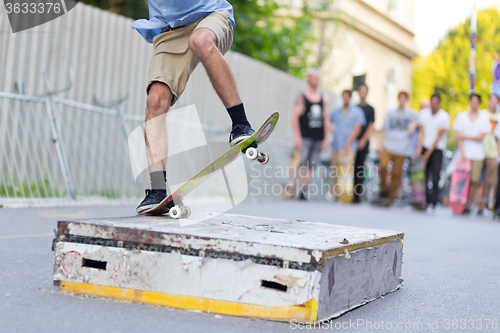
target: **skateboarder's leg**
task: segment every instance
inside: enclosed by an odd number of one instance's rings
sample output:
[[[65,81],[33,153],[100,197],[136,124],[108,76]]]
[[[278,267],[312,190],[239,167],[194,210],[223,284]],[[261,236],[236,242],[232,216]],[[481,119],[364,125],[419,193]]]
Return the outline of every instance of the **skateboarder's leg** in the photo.
[[[216,92],[226,108],[241,103],[241,99],[238,92],[233,74],[227,62],[217,47],[217,38],[214,32],[207,28],[197,28],[192,34],[189,39],[189,47],[194,54],[198,57],[205,68],[212,84]]]
[[[145,134],[147,149],[148,164],[150,172],[161,171],[165,170],[165,159],[167,155],[167,136],[165,122],[165,117],[170,107],[173,96],[168,86],[161,82],[153,82],[149,89],[147,100],[146,118],[145,127]]]
[[[234,145],[254,133],[247,119],[243,104],[239,94],[234,76],[227,62],[223,56],[230,49],[233,34],[232,27],[227,17],[227,12],[212,14],[200,21],[197,27],[190,36],[188,41],[188,45],[190,49],[202,63],[216,92],[227,110],[231,118],[233,127],[230,138],[231,145]]]
[[[146,150],[151,186],[151,190],[146,190],[146,197],[137,208],[138,213],[154,207],[166,197],[167,193],[166,175],[167,139],[167,135],[165,123],[165,118],[172,101],[173,95],[170,89],[165,83],[159,82],[154,82],[149,85],[146,110],[145,133]]]

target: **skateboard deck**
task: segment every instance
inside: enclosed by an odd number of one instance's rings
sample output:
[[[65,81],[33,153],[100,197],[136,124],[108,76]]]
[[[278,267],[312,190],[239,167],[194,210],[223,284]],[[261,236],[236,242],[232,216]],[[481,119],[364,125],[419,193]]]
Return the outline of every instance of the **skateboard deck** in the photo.
[[[346,155],[340,155],[337,164],[337,185],[334,189],[334,193],[337,194],[338,199],[344,204],[348,204],[352,203],[354,195],[354,166],[355,152],[350,152]]]
[[[299,169],[301,157],[301,153],[299,149],[294,149],[291,153],[290,159],[287,166],[287,182],[283,192],[284,197],[287,199],[293,199],[295,195],[295,189],[297,181],[297,177]]]
[[[425,171],[425,161],[421,158],[411,161],[410,173],[411,173],[410,177],[412,190],[411,199],[411,204],[414,209],[419,210],[426,210],[426,194]]]
[[[462,158],[458,158],[455,165],[455,169],[452,174],[451,179],[450,193],[449,204],[451,210],[456,214],[460,214],[464,211],[468,193],[469,187],[470,176],[470,172],[471,164],[469,160],[463,160]]]
[[[190,209],[182,204],[182,199],[199,186],[209,179],[219,171],[237,158],[242,152],[250,159],[255,159],[262,164],[267,163],[269,158],[265,153],[257,151],[257,145],[265,142],[273,131],[279,118],[279,113],[274,112],[253,135],[229,149],[226,153],[222,155],[204,168],[176,189],[156,206],[152,208],[140,212],[139,215],[159,215],[167,213],[173,218],[188,217],[190,214]]]

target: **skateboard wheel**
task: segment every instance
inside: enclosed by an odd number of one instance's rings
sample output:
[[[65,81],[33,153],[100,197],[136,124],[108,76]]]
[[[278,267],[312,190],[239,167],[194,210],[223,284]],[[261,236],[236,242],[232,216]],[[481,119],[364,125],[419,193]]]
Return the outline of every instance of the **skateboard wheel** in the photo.
[[[191,214],[191,209],[189,207],[185,206],[183,208],[182,206],[181,212],[182,212],[181,216],[182,218],[186,218],[190,216]]]
[[[269,156],[265,153],[264,152],[260,152],[258,159],[259,163],[263,164],[267,164],[269,160]]]
[[[253,147],[248,147],[245,153],[246,157],[250,160],[254,160],[257,159],[258,155],[258,153],[257,149]]]
[[[181,210],[178,206],[173,206],[175,207],[170,208],[169,213],[170,217],[174,219],[178,219],[180,218],[182,213]]]

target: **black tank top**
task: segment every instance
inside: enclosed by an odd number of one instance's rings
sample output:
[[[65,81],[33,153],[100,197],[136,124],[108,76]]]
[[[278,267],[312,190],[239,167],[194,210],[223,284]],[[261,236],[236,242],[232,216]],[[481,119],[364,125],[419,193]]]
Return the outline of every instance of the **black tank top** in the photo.
[[[303,93],[303,97],[305,102],[305,110],[303,115],[299,119],[301,133],[302,137],[309,138],[320,141],[324,139],[324,129],[323,106],[323,99],[322,95],[319,102],[315,103],[311,103]]]

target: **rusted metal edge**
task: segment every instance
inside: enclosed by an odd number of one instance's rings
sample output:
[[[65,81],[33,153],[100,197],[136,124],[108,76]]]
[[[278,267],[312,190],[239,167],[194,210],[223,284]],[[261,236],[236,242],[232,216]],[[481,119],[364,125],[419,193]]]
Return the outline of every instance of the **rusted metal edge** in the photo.
[[[219,259],[226,259],[236,261],[241,261],[250,260],[256,264],[306,271],[320,271],[323,267],[323,263],[306,263],[293,261],[289,261],[274,257],[266,257],[212,250],[208,249],[201,250],[178,247],[160,244],[148,244],[136,242],[97,238],[85,236],[67,235],[60,235],[53,240],[53,251],[57,242],[63,242],[74,243],[119,248],[127,250],[135,250],[156,252],[165,253],[177,252],[183,255]]]
[[[379,245],[393,241],[398,241],[401,243],[404,237],[404,233],[398,233],[398,234],[369,241],[365,241],[360,243],[356,243],[345,247],[327,251],[323,252],[323,256],[320,262],[324,262],[325,259],[336,255],[343,254],[346,250],[350,252],[375,246]]]

